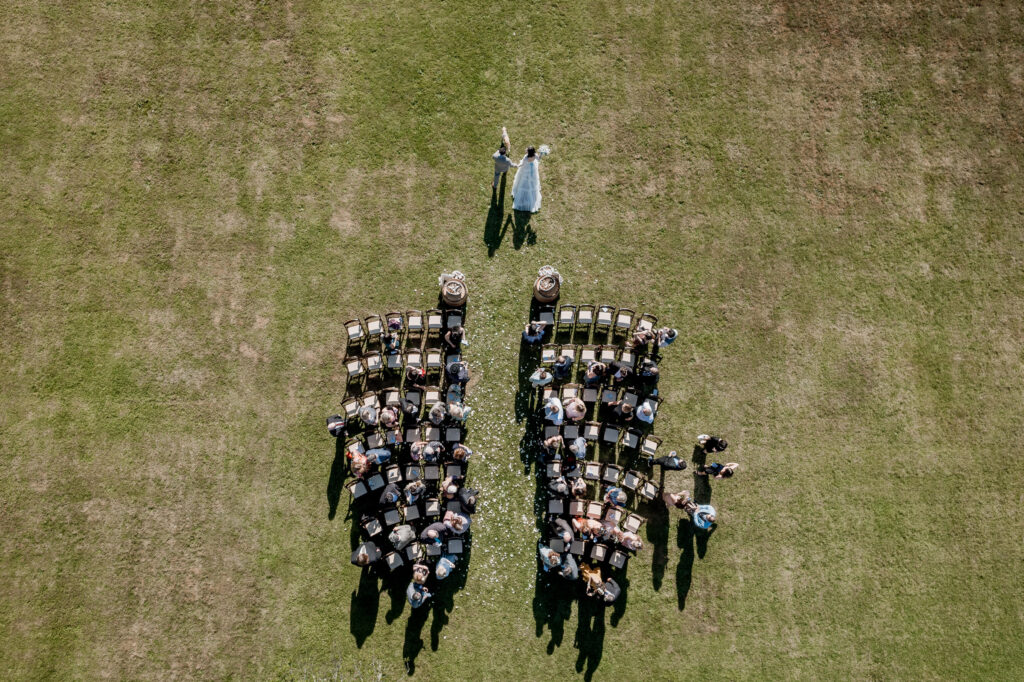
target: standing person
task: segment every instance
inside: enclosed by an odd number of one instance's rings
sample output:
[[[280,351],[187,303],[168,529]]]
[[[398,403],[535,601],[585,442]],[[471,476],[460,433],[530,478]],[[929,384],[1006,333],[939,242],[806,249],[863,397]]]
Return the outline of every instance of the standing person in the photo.
[[[496,189],[500,180],[502,175],[512,168],[517,168],[520,166],[506,157],[507,149],[506,144],[502,144],[496,152],[492,156],[494,163],[494,177],[492,189]]]
[[[687,463],[678,455],[677,451],[671,451],[668,456],[660,457],[656,459],[652,457],[648,458],[648,464],[652,467],[656,465],[668,470],[683,470],[687,467]]]
[[[512,192],[514,210],[535,213],[540,210],[542,197],[541,192],[539,170],[540,159],[537,155],[533,146],[527,148],[527,153],[519,164],[513,183]]]

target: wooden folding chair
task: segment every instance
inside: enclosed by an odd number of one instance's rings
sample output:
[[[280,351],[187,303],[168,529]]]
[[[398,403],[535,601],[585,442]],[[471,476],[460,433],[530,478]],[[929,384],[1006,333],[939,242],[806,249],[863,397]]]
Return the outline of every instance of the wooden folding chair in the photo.
[[[618,399],[618,391],[614,389],[610,388],[606,388],[602,390],[601,399],[602,405],[607,405],[614,402]]]
[[[635,314],[633,310],[626,308],[620,308],[615,318],[615,323],[614,327],[617,333],[628,335],[633,323],[633,318]]]
[[[383,331],[383,322],[381,316],[376,314],[365,317],[365,325],[368,341],[380,340],[379,339]]]
[[[416,310],[411,310],[406,312],[406,328],[408,334],[420,336],[423,334],[425,328],[423,312]]]
[[[405,467],[404,475],[407,481],[411,481],[418,480],[423,476],[419,464],[410,464]]]
[[[554,308],[553,306],[544,306],[539,309],[537,320],[546,323],[545,330],[554,330],[555,317]]]
[[[402,370],[404,367],[403,360],[403,356],[401,352],[393,352],[386,355],[385,365],[387,370],[394,372]]]
[[[368,491],[364,482],[360,479],[355,479],[346,484],[346,487],[349,491],[353,500],[357,500],[364,496]]]
[[[589,421],[585,423],[583,434],[584,438],[589,441],[597,441],[600,435],[601,423],[593,421]]]
[[[396,386],[391,388],[388,388],[383,391],[383,401],[386,406],[399,406],[401,396],[400,391]]]
[[[570,345],[562,345],[559,350],[559,355],[564,355],[570,360],[571,364],[575,364],[577,355],[577,347],[574,345],[568,344]]]
[[[377,392],[370,390],[363,393],[360,399],[361,406],[371,406],[379,409],[380,404]]]
[[[597,520],[601,519],[603,510],[603,504],[599,501],[590,501],[587,505],[587,517],[593,519]]]
[[[661,438],[651,435],[643,439],[643,444],[641,448],[641,453],[650,457],[654,457],[662,442]]]
[[[432,371],[436,371],[440,372],[444,367],[443,354],[441,349],[431,348],[426,350],[426,368],[428,372]]]
[[[576,318],[575,327],[576,331],[585,330],[589,332],[590,327],[593,325],[594,319],[594,313],[595,309],[593,305],[586,304],[578,306],[576,314]]]
[[[592,560],[599,562],[604,561],[607,555],[608,547],[603,544],[595,544],[591,550],[590,556]]]
[[[439,336],[443,327],[443,319],[442,312],[438,309],[432,309],[427,311],[426,316],[427,336]]]
[[[461,464],[449,463],[446,467],[445,472],[447,477],[458,479],[462,477],[464,472]]]
[[[582,392],[582,398],[584,402],[591,405],[597,403],[600,395],[600,389],[593,387],[585,387]]]
[[[556,478],[561,475],[561,460],[553,460],[555,461],[548,462],[546,466],[546,476],[549,478]]]
[[[615,306],[603,305],[598,308],[594,325],[595,331],[604,331],[606,332],[610,330],[614,321]]]
[[[561,398],[563,402],[574,399],[580,395],[581,385],[574,383],[571,383],[561,386]]]
[[[416,426],[411,426],[405,429],[405,441],[411,443],[421,440],[422,430],[421,425],[414,425]]]
[[[345,326],[347,333],[349,344],[358,344],[364,339],[365,335],[362,323],[358,318],[345,321]]]
[[[621,473],[621,467],[613,464],[605,464],[602,476],[603,482],[613,485],[618,484],[618,479]]]
[[[600,480],[601,474],[601,462],[586,462],[583,475],[584,479],[597,481]]]
[[[441,389],[437,386],[429,386],[424,389],[423,402],[425,407],[429,408],[438,403],[443,401],[443,395]]]
[[[548,546],[555,552],[561,555],[566,549],[564,541],[559,538],[552,538],[547,541]]]
[[[641,432],[635,429],[631,428],[626,431],[622,441],[622,446],[627,449],[636,449],[642,436]]]
[[[658,318],[654,315],[649,313],[644,313],[640,317],[635,330],[639,332],[648,331],[652,331],[656,327]]]
[[[405,365],[408,367],[421,368],[423,364],[423,357],[421,351],[417,349],[412,349],[405,352]]]
[[[366,434],[367,448],[372,449],[381,448],[384,444],[384,440],[378,431],[374,430]]]
[[[341,404],[342,408],[345,414],[347,419],[357,418],[359,406],[359,401],[355,397],[344,400]]]
[[[462,439],[462,428],[457,426],[453,426],[451,427],[447,427],[445,431],[445,441],[449,443],[459,443]]]
[[[580,431],[580,427],[576,424],[572,424],[566,423],[563,427],[562,433],[564,439],[571,441],[575,440],[579,435]]]
[[[562,332],[567,332],[572,333],[575,327],[576,315],[576,306],[569,304],[562,304],[559,309],[558,324],[557,331]]]
[[[542,389],[541,394],[541,399],[540,401],[542,405],[546,403],[549,398],[556,397],[558,394],[558,389],[549,385]]]
[[[381,374],[383,367],[383,360],[380,351],[366,352],[362,357],[362,362],[366,371],[369,376],[378,376]]]
[[[634,513],[630,513],[626,518],[622,525],[623,529],[629,532],[636,533],[646,521],[647,519]]]
[[[632,350],[624,348],[621,352],[619,356],[619,361],[628,365],[635,368],[636,362],[636,355]]]
[[[642,485],[638,487],[637,492],[641,497],[648,501],[653,501],[659,492],[659,486],[651,481],[645,481]]]
[[[430,424],[424,426],[424,440],[429,441],[440,441],[441,431],[439,427]]]
[[[377,518],[373,518],[368,521],[364,527],[367,535],[372,538],[377,536],[383,531],[383,527]]]
[[[627,555],[619,550],[615,550],[608,559],[608,564],[617,569],[621,569],[624,568],[627,560]]]
[[[390,572],[394,572],[399,568],[404,565],[404,561],[400,555],[396,552],[392,551],[385,556],[385,560]]]
[[[425,516],[430,517],[436,517],[441,515],[441,508],[439,500],[435,498],[431,498],[426,500],[425,499],[424,508]]]
[[[430,542],[424,546],[425,548],[425,552],[428,557],[435,557],[440,556],[442,552],[442,548],[440,544],[434,542]]]
[[[464,543],[462,539],[457,537],[455,537],[448,540],[447,545],[447,549],[448,553],[458,555],[463,553],[464,549]]]
[[[570,547],[569,549],[570,553],[576,556],[583,556],[586,549],[586,543],[579,539],[575,539],[570,543]]]
[[[589,344],[581,346],[580,361],[581,367],[587,367],[591,363],[597,361],[598,357],[598,346]]]
[[[360,357],[354,357],[346,360],[345,365],[348,376],[348,381],[351,381],[363,375],[366,372]]]
[[[556,498],[548,500],[548,513],[554,515],[562,515],[564,512],[564,504],[562,499]]]
[[[617,444],[621,433],[620,428],[614,425],[606,424],[603,429],[602,438],[603,441],[610,444]]]
[[[414,505],[409,505],[404,508],[404,520],[408,523],[415,521],[421,518],[421,515],[418,504],[412,504]]]
[[[605,512],[605,520],[609,521],[617,525],[622,518],[625,512],[620,508],[612,506]]]
[[[379,473],[375,473],[366,481],[370,491],[375,491],[381,489],[385,485],[383,477]]]
[[[385,468],[384,473],[388,483],[401,483],[403,479],[401,468],[399,465],[392,465]]]
[[[445,506],[446,510],[456,514],[461,513],[462,511],[461,503],[457,500],[448,500]]]
[[[541,360],[541,364],[545,366],[553,365],[557,357],[558,346],[554,344],[546,344],[542,347]]]
[[[417,542],[412,542],[405,548],[405,552],[407,559],[414,564],[421,556],[421,545]]]
[[[358,437],[355,437],[346,442],[346,451],[355,454],[364,454],[366,450],[364,440]]]
[[[631,406],[634,410],[638,406],[639,400],[639,395],[631,390],[627,390],[624,394],[622,399],[623,403]]]
[[[386,325],[390,332],[393,320],[398,322],[396,333],[401,333],[405,328],[405,319],[403,313],[396,311],[386,313],[385,320]]]
[[[572,516],[581,516],[585,515],[586,511],[587,502],[583,500],[571,500],[569,506],[569,514]]]
[[[446,329],[451,329],[455,327],[462,326],[463,322],[463,316],[461,311],[456,310],[446,312],[444,319],[444,325]]]
[[[600,362],[607,364],[613,363],[616,359],[618,348],[617,346],[607,345],[601,345],[598,350],[598,357]]]

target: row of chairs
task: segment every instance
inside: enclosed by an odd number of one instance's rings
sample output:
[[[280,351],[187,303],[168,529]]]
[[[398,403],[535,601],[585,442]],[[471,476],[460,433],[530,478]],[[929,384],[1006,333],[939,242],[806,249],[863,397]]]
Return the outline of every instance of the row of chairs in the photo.
[[[560,355],[564,355],[572,361],[574,367],[586,368],[593,362],[610,363],[620,361],[635,367],[637,359],[636,353],[631,349],[613,345],[605,345],[585,344],[581,345],[569,344],[554,344],[550,343],[542,345],[541,364],[545,366],[552,366]]]
[[[459,360],[461,356],[457,353],[445,354],[443,350],[438,348],[429,348],[423,351],[417,348],[389,354],[378,351],[371,351],[358,356],[347,357],[345,361],[345,368],[347,372],[349,383],[364,376],[373,377],[379,377],[385,372],[400,372],[409,367],[423,368],[430,372],[441,372],[448,363]]]
[[[542,402],[546,402],[550,397],[558,397],[563,403],[578,397],[587,405],[595,405],[599,401],[603,406],[621,400],[635,409],[644,405],[651,406],[655,418],[663,400],[659,395],[644,395],[632,389],[618,389],[610,387],[588,387],[574,382],[557,387],[547,386],[542,389],[540,394]]]
[[[612,550],[608,545],[601,543],[596,543],[576,538],[566,547],[565,543],[559,538],[548,539],[548,545],[555,551],[560,554],[566,551],[580,558],[586,558],[598,563],[606,561],[612,566],[618,569],[623,569],[627,564],[629,555],[621,550],[617,549]]]
[[[650,502],[656,498],[660,491],[660,487],[635,470],[626,470],[615,464],[592,461],[585,461],[580,463],[576,475],[582,476],[586,480],[614,486],[620,485],[645,501]],[[550,479],[563,475],[560,459],[548,463],[545,472],[546,476]],[[570,509],[570,515],[580,515],[575,512]]]
[[[465,435],[463,427],[459,425],[453,425],[441,427],[426,422],[412,425],[402,429],[397,427],[384,429],[375,429],[350,439],[346,444],[347,449],[354,452],[384,447],[389,448],[418,441],[436,441],[452,444],[461,443]]]
[[[402,397],[421,407],[431,408],[436,404],[445,401],[445,395],[440,386],[433,385],[422,388],[412,388],[404,390],[397,387],[389,387],[380,391],[368,390],[358,397],[354,396],[344,399],[341,404],[346,419],[351,420],[357,418],[359,409],[364,406],[370,406],[379,409],[383,406],[400,406]]]
[[[356,345],[380,339],[386,329],[396,326],[403,331],[405,336],[439,336],[443,330],[462,325],[464,316],[462,310],[448,310],[432,309],[425,312],[414,310],[404,312],[391,312],[382,317],[376,314],[368,316],[364,319],[354,318],[346,321],[345,326],[349,345]]]
[[[634,310],[627,308],[619,308],[609,305],[585,305],[562,304],[558,309],[556,319],[554,306],[543,307],[539,313],[539,320],[545,322],[557,333],[569,333],[583,331],[589,333],[592,328],[596,332],[612,332],[616,334],[628,335],[635,331],[651,330],[656,328],[658,317],[648,313],[637,316]]]
[[[461,555],[464,550],[464,543],[461,537],[452,537],[445,542],[442,550],[442,544],[436,543],[426,543],[412,542],[401,551],[392,551],[383,557],[384,563],[392,574],[407,563],[414,563],[424,556],[431,558],[438,558],[442,553],[446,554]]]

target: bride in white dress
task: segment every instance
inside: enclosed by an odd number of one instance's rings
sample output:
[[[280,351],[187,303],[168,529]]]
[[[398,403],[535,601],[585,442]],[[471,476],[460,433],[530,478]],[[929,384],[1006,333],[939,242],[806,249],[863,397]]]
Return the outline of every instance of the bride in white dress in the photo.
[[[539,171],[540,158],[536,153],[535,147],[528,147],[526,156],[522,160],[516,172],[512,186],[513,210],[535,213],[541,209],[541,195]]]

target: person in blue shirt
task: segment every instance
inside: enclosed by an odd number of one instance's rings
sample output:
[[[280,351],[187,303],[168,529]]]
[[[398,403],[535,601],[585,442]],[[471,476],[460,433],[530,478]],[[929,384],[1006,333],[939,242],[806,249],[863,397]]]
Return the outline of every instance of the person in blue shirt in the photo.
[[[407,598],[410,604],[414,609],[423,605],[432,596],[429,590],[423,585],[412,581],[407,588]]]
[[[716,512],[713,506],[706,504],[704,505],[698,505],[697,509],[693,516],[694,525],[699,529],[704,530],[709,530],[716,524]]]
[[[628,499],[627,493],[619,487],[610,487],[606,493],[605,498],[605,503],[615,506],[621,507],[625,505]]]
[[[435,570],[435,574],[440,581],[448,577],[455,568],[457,559],[456,555],[446,554],[439,558]]]
[[[374,464],[380,465],[386,462],[390,459],[392,452],[386,448],[374,448],[367,451],[365,455],[368,461]]]

